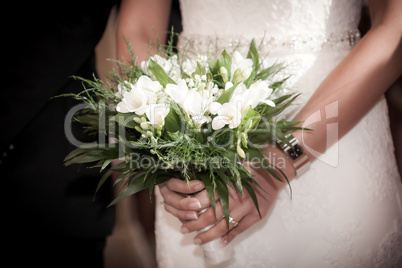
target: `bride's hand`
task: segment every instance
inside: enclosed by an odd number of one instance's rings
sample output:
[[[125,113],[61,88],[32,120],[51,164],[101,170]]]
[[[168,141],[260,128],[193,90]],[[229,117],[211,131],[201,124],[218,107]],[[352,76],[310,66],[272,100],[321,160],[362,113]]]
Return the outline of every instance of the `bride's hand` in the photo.
[[[216,223],[212,228],[197,235],[194,239],[194,244],[203,244],[221,237],[221,245],[225,246],[238,235],[253,225],[261,219],[251,197],[245,189],[242,196],[237,192],[229,188],[229,204],[230,216],[235,222],[230,223],[228,230],[220,201],[216,202],[216,219],[210,204],[207,193],[204,189],[193,197],[189,198],[188,194],[200,191],[203,187],[202,181],[191,181],[189,185],[184,181],[177,179],[171,179],[160,186],[160,192],[164,199],[164,205],[166,210],[173,215],[179,218],[183,224],[181,228],[181,233],[187,233],[200,230],[206,227]],[[287,184],[280,182],[275,179],[267,172],[263,169],[254,167],[250,164],[246,163],[246,167],[254,177],[254,178],[265,191],[257,187],[253,186],[255,192],[257,197],[260,211],[262,217],[266,216],[275,201],[278,191]],[[206,208],[205,212],[199,215],[198,212]],[[238,222],[237,226],[234,225]]]

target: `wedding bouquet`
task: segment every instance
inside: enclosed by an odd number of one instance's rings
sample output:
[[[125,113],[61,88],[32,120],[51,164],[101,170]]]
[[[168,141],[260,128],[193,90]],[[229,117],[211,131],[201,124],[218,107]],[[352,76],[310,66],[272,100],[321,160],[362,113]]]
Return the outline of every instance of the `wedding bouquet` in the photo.
[[[91,163],[103,170],[110,166],[108,170],[100,180],[96,191],[101,187],[113,171],[121,172],[115,183],[124,182],[124,187],[111,205],[144,189],[149,189],[151,194],[154,186],[174,177],[188,181],[196,179],[202,181],[209,196],[211,205],[215,212],[215,192],[218,194],[227,224],[229,225],[229,187],[241,193],[245,190],[250,194],[258,211],[258,203],[252,185],[259,186],[242,163],[246,161],[258,164],[279,180],[280,169],[268,161],[259,148],[267,143],[279,140],[284,143],[288,143],[285,135],[297,129],[298,122],[275,120],[293,101],[298,95],[284,93],[283,88],[286,79],[276,79],[276,75],[283,67],[280,63],[265,67],[264,60],[260,58],[256,44],[252,40],[246,59],[236,51],[230,54],[224,50],[219,56],[197,55],[188,57],[189,53],[174,53],[171,46],[138,65],[133,54],[131,64],[118,63],[118,71],[111,74],[111,82],[107,84],[95,78],[91,80],[83,79],[84,91],[72,96],[87,103],[86,109],[81,109],[75,118],[86,126],[89,131],[105,134],[108,138],[105,143],[88,144],[78,147],[65,158],[65,165],[77,163]],[[112,161],[121,159],[117,165],[111,166]]]

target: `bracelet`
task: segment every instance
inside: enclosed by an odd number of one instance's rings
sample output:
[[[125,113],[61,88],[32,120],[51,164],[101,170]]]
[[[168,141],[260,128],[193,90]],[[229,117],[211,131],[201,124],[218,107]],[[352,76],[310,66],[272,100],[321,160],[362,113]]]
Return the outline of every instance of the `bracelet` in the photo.
[[[288,140],[288,144],[281,141],[277,141],[277,143],[291,162],[292,163],[295,170],[296,176],[299,176],[303,174],[308,170],[310,166],[310,162],[309,158],[304,152],[304,150],[297,139],[291,134],[288,134],[284,137]]]

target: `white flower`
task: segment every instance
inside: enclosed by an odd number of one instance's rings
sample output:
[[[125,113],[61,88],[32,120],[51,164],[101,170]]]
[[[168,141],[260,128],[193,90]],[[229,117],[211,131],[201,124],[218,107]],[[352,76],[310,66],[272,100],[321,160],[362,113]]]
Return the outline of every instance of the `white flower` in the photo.
[[[126,93],[133,88],[134,86],[133,84],[127,81],[123,81],[123,82],[118,84],[117,88],[118,90],[115,94],[116,97],[121,98],[123,97],[125,93]],[[127,90],[128,88],[129,90]]]
[[[155,100],[156,96],[157,98],[157,93],[162,90],[162,86],[158,81],[154,81],[150,78],[147,76],[142,75],[134,85],[134,88],[138,91],[142,91],[148,98],[148,103],[150,103]]]
[[[197,61],[190,59],[186,59],[182,64],[182,70],[186,73],[190,75],[196,71],[197,63]]]
[[[151,103],[146,111],[146,115],[149,120],[149,124],[156,128],[164,126],[165,122],[165,118],[168,114],[170,109],[169,108],[165,103]]]
[[[197,63],[207,71],[209,67],[207,66],[209,65],[207,56],[203,55],[198,55],[197,59],[188,59],[190,58],[185,59],[182,63],[182,71],[188,74],[189,75],[193,74],[196,70],[197,66]]]
[[[216,130],[223,128],[225,125],[229,125],[229,128],[233,129],[237,127],[240,124],[241,120],[241,114],[239,109],[232,103],[225,103],[219,107],[219,108],[217,113],[219,115],[215,117],[212,122],[212,127],[215,131]]]
[[[240,83],[248,79],[252,71],[253,62],[252,60],[247,58],[243,58],[241,54],[237,51],[235,51],[232,56],[231,73],[232,81],[235,83]],[[236,73],[236,77],[234,77],[235,72]]]
[[[267,99],[271,94],[272,90],[269,86],[267,81],[263,81],[259,80],[252,84],[249,89],[242,83],[237,86],[231,98],[230,103],[236,104],[240,103],[242,117],[246,115],[250,108],[254,109],[257,105],[261,103],[265,103],[273,107],[276,105],[272,101]]]
[[[172,79],[176,81],[177,80],[181,77],[180,67],[178,63],[178,60],[177,55],[173,55],[173,56],[167,59],[164,58],[157,54],[149,58],[151,59],[157,63],[158,65],[162,67],[166,74],[168,74]],[[145,73],[151,77],[154,77],[152,73],[149,69],[149,60],[147,60],[141,62],[141,68]]]
[[[157,97],[157,93],[163,88],[158,81],[152,81],[149,77],[145,76],[141,76],[135,84],[131,86],[131,91],[124,93],[123,98],[116,108],[117,111],[123,113],[133,112],[137,114],[137,115],[141,115],[145,113],[148,108],[150,103],[155,101]]]
[[[138,92],[134,89],[129,92],[126,92],[121,102],[117,105],[116,110],[121,113],[125,113],[132,112],[136,113],[137,115],[141,115],[145,113],[145,112],[148,107],[148,102],[147,104],[148,99],[147,96],[140,91],[138,91]]]
[[[184,101],[189,91],[186,81],[182,79],[180,79],[177,85],[173,84],[167,84],[166,87],[165,91],[173,100],[174,101],[181,106],[183,106]]]
[[[195,89],[191,89],[185,97],[184,101],[182,106],[185,112],[193,116],[195,116],[203,114],[202,107],[202,97],[200,93]]]

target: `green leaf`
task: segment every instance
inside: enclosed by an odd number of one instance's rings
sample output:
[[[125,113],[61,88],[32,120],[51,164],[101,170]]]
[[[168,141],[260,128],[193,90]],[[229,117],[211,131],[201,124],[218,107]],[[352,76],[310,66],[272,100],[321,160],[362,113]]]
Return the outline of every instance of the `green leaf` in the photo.
[[[228,228],[229,230],[229,198],[228,189],[226,184],[220,180],[216,180],[216,191],[220,199],[221,204],[223,209],[224,215]]]
[[[150,59],[149,62],[149,66],[148,68],[153,74],[159,83],[164,87],[166,87],[167,84],[176,84],[176,82],[168,76],[161,66],[154,61],[155,60]]]
[[[197,61],[197,64],[195,74],[197,74],[201,76],[206,74],[206,68],[204,67]]]
[[[249,183],[250,182],[244,181],[243,183],[243,187],[247,190],[251,197],[257,210],[259,214],[260,218],[262,218],[259,208],[258,200],[257,199],[254,189],[252,187]]]
[[[220,70],[220,67],[225,67],[227,71],[229,76],[229,80],[230,80],[231,68],[232,61],[232,57],[224,50],[221,54],[217,62]]]
[[[268,86],[273,89],[273,91],[277,90],[277,89],[282,87],[282,85],[291,77],[289,76],[279,81],[277,81],[273,83],[270,85]]]
[[[224,169],[220,168],[218,169],[215,170],[215,171],[219,176],[222,181],[227,185],[230,186],[234,191],[235,189],[231,182],[230,178],[226,173]]]
[[[244,129],[247,125],[248,129],[252,129],[255,125],[260,120],[261,116],[259,113],[252,108],[250,107],[241,123],[241,129]]]
[[[215,217],[216,219],[216,208],[215,195],[215,191],[216,185],[212,183],[215,181],[215,178],[212,171],[210,174],[210,177],[208,174],[204,173],[202,173],[199,175],[201,180],[203,183],[207,192],[211,206],[212,206]]]
[[[79,147],[74,150],[67,155],[64,160],[64,165],[68,166],[72,164],[83,163],[87,163],[96,162],[101,160],[105,160],[118,158],[118,148],[114,147],[103,144],[98,144],[94,143],[92,144],[86,144]]]
[[[271,163],[270,164],[261,151],[255,148],[250,147],[245,150],[247,162],[248,161],[256,163],[257,163],[263,168],[272,176],[279,181],[283,182],[282,181],[279,176],[275,173],[272,167],[274,167]]]
[[[232,97],[233,94],[237,86],[237,85],[238,84],[234,85],[222,93],[222,95],[218,98],[217,102],[220,102],[218,103],[223,104],[229,102]]]
[[[168,114],[165,118],[165,128],[168,132],[173,133],[181,131],[182,125],[180,118],[175,109],[170,109],[169,113]]]
[[[279,71],[283,69],[283,64],[281,63],[277,64],[275,64],[263,70],[256,75],[255,79],[258,80],[266,80],[271,77],[278,73]]]
[[[108,207],[112,206],[116,204],[122,200],[136,193],[145,189],[146,189],[143,179],[146,175],[147,174],[143,174],[130,181],[126,188],[123,191],[123,192],[118,195],[108,206]]]
[[[249,51],[247,57],[253,61],[253,71],[257,72],[260,66],[259,57],[258,49],[257,49],[254,38],[250,44]]]
[[[224,87],[225,84],[222,77],[220,72],[221,68],[222,67],[226,68],[228,76],[228,80],[230,80],[231,68],[232,59],[230,55],[224,50],[221,54],[217,61],[214,61],[212,57],[210,58],[209,63],[210,72],[212,73],[214,79],[216,79],[215,82],[221,86]]]

